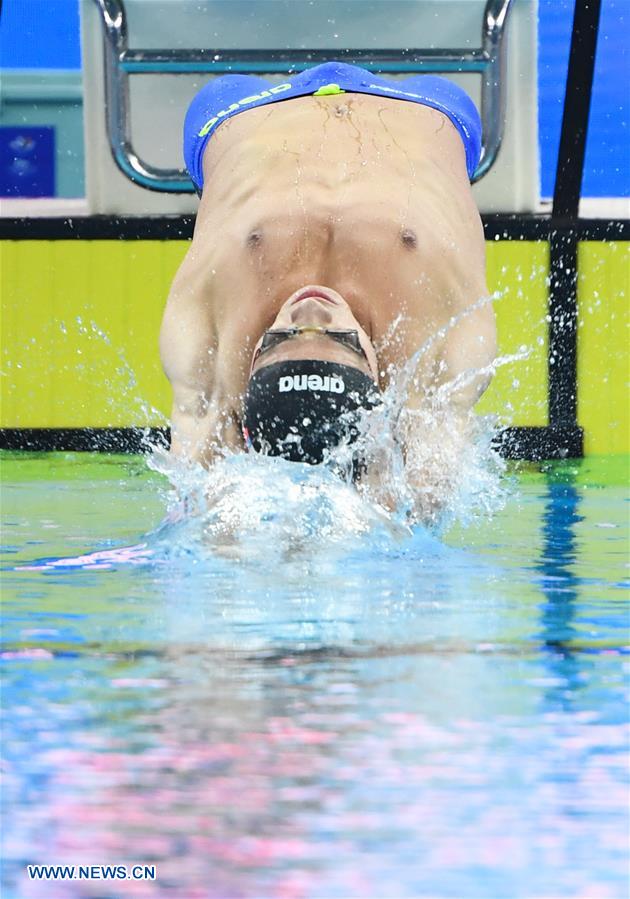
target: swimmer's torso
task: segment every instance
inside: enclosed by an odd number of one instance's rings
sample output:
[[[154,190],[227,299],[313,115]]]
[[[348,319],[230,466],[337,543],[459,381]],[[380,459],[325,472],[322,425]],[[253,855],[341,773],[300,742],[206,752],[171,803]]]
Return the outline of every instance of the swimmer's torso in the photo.
[[[363,94],[347,93],[335,96],[301,97],[244,112],[224,122],[211,138],[204,155],[204,188],[192,246],[174,283],[169,303],[197,307],[199,326],[190,337],[214,348],[215,354],[200,351],[199,364],[207,367],[210,356],[215,380],[229,385],[235,397],[245,388],[250,350],[262,331],[271,324],[284,300],[303,284],[327,284],[342,295],[378,348],[396,319],[402,316],[393,338],[379,349],[382,366],[403,361],[452,317],[486,295],[483,231],[471,193],[461,137],[448,119],[434,109],[414,103]]]

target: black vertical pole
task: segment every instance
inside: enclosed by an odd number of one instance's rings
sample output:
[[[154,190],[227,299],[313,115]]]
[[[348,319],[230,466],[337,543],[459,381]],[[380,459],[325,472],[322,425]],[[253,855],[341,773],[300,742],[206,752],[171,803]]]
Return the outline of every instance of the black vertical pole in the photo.
[[[561,442],[574,444],[569,431],[577,429],[577,254],[578,243],[575,231],[566,230],[560,231],[552,230],[549,237],[550,259],[548,374],[549,422],[552,428],[568,429],[566,435],[560,437]]]
[[[556,172],[552,217],[556,219],[577,218],[581,190],[588,123],[599,22],[601,0],[576,0],[575,5],[560,142]]]
[[[575,5],[560,142],[555,181],[550,239],[549,346],[549,419],[551,427],[565,430],[570,455],[582,454],[582,435],[577,423],[577,232],[569,225],[577,223],[580,198],[600,12],[600,0],[576,0]]]

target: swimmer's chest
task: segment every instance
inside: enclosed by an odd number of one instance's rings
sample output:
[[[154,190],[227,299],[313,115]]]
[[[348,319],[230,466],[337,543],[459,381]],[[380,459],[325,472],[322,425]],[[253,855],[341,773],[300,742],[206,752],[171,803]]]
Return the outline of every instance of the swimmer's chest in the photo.
[[[367,333],[377,340],[382,338],[396,319],[400,319],[397,333],[410,347],[430,332],[434,323],[443,324],[453,312],[445,297],[464,292],[453,279],[453,266],[445,263],[436,252],[420,245],[422,239],[414,228],[392,221],[367,222],[358,216],[353,224],[315,222],[284,217],[280,220],[260,222],[246,234],[242,232],[236,241],[215,242],[212,257],[212,283],[211,300],[218,328],[251,328],[254,337],[271,324],[285,299],[306,284],[317,284],[331,287],[343,296]]]

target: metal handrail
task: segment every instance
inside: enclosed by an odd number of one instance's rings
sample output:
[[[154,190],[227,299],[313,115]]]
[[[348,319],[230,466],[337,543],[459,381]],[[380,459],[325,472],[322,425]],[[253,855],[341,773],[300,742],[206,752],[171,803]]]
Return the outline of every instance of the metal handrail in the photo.
[[[105,101],[108,138],[113,157],[120,170],[132,181],[151,190],[174,193],[194,193],[195,189],[185,170],[157,168],[139,157],[133,148],[129,107],[129,77],[134,74],[235,73],[286,73],[328,61],[331,54],[330,50],[186,50],[134,50],[128,48],[128,33],[124,0],[93,0],[100,12],[104,29]],[[481,111],[483,142],[479,164],[472,178],[476,182],[487,173],[496,160],[502,142],[506,103],[506,23],[513,0],[486,0],[481,35],[481,47],[476,49],[449,49],[359,50],[335,51],[335,56],[372,70],[395,73],[430,72],[475,72],[482,76]]]

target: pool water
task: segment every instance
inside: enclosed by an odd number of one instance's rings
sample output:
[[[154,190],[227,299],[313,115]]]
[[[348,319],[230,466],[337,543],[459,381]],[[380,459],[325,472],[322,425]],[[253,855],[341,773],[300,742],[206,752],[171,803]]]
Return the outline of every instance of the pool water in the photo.
[[[349,494],[341,502],[297,484],[287,521],[259,513],[266,497],[252,496],[248,534],[218,538],[207,516],[184,515],[165,525],[165,480],[138,457],[73,454],[4,454],[3,459],[3,818],[3,897],[162,896],[222,899],[351,899],[578,897],[619,899],[627,895],[628,773],[629,738],[627,692],[628,459],[614,457],[518,467],[506,506],[493,517],[453,526],[439,537],[416,525],[411,533],[363,513]],[[26,864],[155,864],[157,880],[40,882],[28,879]]]

